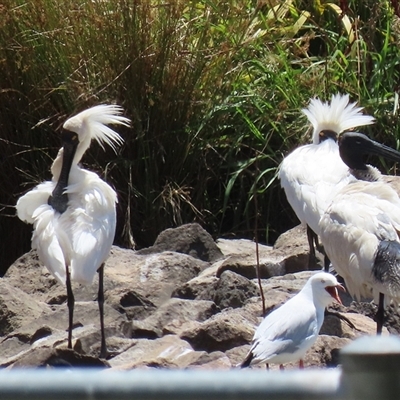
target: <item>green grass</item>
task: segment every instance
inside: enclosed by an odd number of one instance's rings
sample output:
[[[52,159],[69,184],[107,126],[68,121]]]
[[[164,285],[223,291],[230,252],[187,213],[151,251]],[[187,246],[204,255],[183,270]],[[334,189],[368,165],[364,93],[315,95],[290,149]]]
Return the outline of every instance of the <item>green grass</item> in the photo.
[[[326,99],[335,92],[347,92],[377,118],[377,125],[364,130],[367,134],[398,148],[400,135],[396,102],[399,86],[399,55],[400,22],[392,7],[396,2],[356,1],[339,2],[348,9],[344,13],[330,2],[287,1],[283,2],[228,1],[138,0],[95,1],[89,2],[42,0],[33,2],[10,0],[0,7],[0,146],[2,158],[0,198],[0,233],[4,239],[0,251],[1,269],[5,270],[15,258],[30,248],[30,228],[15,218],[14,206],[18,197],[39,181],[50,178],[49,168],[59,146],[59,128],[68,116],[92,105],[109,102],[121,104],[132,121],[132,129],[121,129],[125,143],[118,156],[93,146],[84,157],[84,165],[98,172],[117,189],[119,197],[116,243],[129,247],[151,245],[160,230],[192,221],[198,221],[215,236],[231,236],[253,238],[257,218],[258,236],[262,242],[272,243],[280,233],[297,223],[276,180],[276,170],[284,155],[293,148],[308,141],[308,126],[300,111],[314,95]]]

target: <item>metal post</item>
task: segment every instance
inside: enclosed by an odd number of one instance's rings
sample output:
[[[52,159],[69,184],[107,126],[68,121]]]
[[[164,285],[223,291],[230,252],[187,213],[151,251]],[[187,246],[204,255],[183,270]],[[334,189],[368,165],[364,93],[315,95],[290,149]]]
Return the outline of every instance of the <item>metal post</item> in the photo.
[[[351,400],[396,400],[400,399],[400,338],[393,336],[366,336],[358,339],[350,344],[341,351],[342,372],[341,385],[341,390],[344,398]]]

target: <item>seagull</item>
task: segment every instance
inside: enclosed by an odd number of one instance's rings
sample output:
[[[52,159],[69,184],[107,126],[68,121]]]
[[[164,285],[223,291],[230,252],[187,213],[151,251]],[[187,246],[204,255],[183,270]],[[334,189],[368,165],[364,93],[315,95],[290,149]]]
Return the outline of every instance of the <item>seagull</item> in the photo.
[[[257,329],[254,335],[251,348],[245,359],[239,366],[243,368],[260,363],[273,363],[280,364],[280,368],[284,369],[282,364],[299,360],[300,369],[304,367],[303,358],[308,350],[312,347],[316,340],[324,320],[324,309],[335,300],[342,305],[337,289],[345,290],[332,274],[324,272],[319,272],[310,277],[300,292],[265,317]]]
[[[104,150],[104,144],[108,145],[115,151],[123,142],[122,137],[106,125],[112,124],[129,126],[130,120],[122,115],[122,107],[115,105],[99,105],[86,110],[67,120],[63,125],[62,146],[51,168],[52,180],[41,183],[21,197],[16,204],[17,215],[23,221],[33,225],[32,248],[37,250],[40,260],[60,283],[66,285],[69,316],[68,339],[68,348],[72,348],[72,337],[74,298],[71,285],[72,281],[87,285],[92,283],[95,273],[99,274],[98,302],[100,315],[101,337],[100,357],[105,358],[107,354],[104,326],[104,292],[103,288],[104,270],[104,263],[108,256],[114,239],[116,224],[116,208],[117,196],[115,191],[95,173],[85,169],[78,164],[94,138]]]
[[[385,303],[400,302],[400,198],[395,189],[389,184],[375,167],[366,164],[363,159],[366,154],[380,155],[394,161],[400,162],[400,153],[357,132],[347,132],[342,134],[339,143],[340,154],[343,160],[348,165],[349,171],[358,179],[344,187],[336,196],[320,220],[320,231],[322,243],[336,271],[344,280],[350,295],[358,301],[373,298],[378,305],[378,310],[376,315],[377,329],[377,334],[381,334],[384,320],[384,313]]]
[[[310,251],[309,268],[315,259],[314,241],[319,249],[319,220],[334,196],[340,189],[348,184],[353,178],[339,155],[337,139],[341,132],[363,125],[368,125],[374,123],[374,117],[362,114],[362,108],[355,103],[349,103],[349,95],[336,94],[332,96],[330,103],[325,103],[317,98],[311,100],[308,108],[302,110],[313,127],[312,144],[300,146],[284,158],[279,168],[278,175],[281,185],[285,192],[288,201],[302,225],[307,226],[307,234]],[[325,272],[329,270],[329,260],[325,257]]]

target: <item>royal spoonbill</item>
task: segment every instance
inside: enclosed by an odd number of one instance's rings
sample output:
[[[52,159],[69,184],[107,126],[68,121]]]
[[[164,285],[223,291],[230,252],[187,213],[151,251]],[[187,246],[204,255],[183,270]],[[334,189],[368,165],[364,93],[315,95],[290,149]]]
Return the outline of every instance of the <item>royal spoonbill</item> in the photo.
[[[326,209],[334,195],[352,179],[347,167],[342,161],[339,155],[337,139],[341,132],[363,125],[373,124],[374,120],[372,116],[362,114],[362,108],[353,103],[349,103],[349,95],[336,94],[332,96],[330,103],[322,101],[316,98],[312,99],[308,108],[302,110],[313,127],[312,144],[300,146],[284,158],[280,166],[278,174],[281,185],[285,192],[288,201],[301,223],[307,226],[307,235],[310,249],[309,266],[311,267],[315,259],[315,253],[314,242],[318,245],[319,228],[318,224],[321,216]],[[329,260],[325,259],[325,270],[329,270]]]
[[[383,156],[394,161],[400,162],[400,153],[386,146],[371,140],[365,135],[354,132],[345,132],[339,139],[340,154],[343,160],[348,166],[350,171],[357,179],[340,190],[333,199],[320,221],[320,233],[322,243],[337,273],[343,277],[350,295],[357,300],[374,298],[378,305],[378,310],[376,315],[377,329],[378,334],[382,333],[385,303],[393,302],[400,303],[400,199],[398,194],[391,185],[385,182],[377,169],[365,163],[363,159],[366,154],[373,154]]]
[[[303,368],[303,359],[306,353],[316,341],[324,319],[325,308],[335,300],[341,304],[337,289],[344,289],[333,275],[325,272],[319,272],[310,277],[300,292],[265,317],[257,329],[254,335],[251,348],[245,359],[239,366],[243,368],[260,363],[272,363],[279,364],[282,370],[282,364],[299,360],[299,366]]]
[[[32,248],[37,250],[40,260],[60,283],[67,286],[67,302],[69,311],[68,348],[72,348],[72,334],[74,303],[71,280],[85,285],[92,283],[96,270],[99,276],[98,300],[100,315],[101,337],[101,346],[100,357],[106,357],[107,353],[104,329],[104,295],[103,291],[104,263],[108,256],[114,239],[116,224],[116,208],[117,196],[115,191],[95,173],[85,169],[78,164],[94,138],[102,148],[105,142],[116,151],[117,146],[123,143],[122,137],[106,125],[112,124],[129,126],[130,120],[122,115],[122,108],[116,105],[98,105],[82,112],[66,121],[63,126],[62,139],[62,146],[51,168],[52,180],[41,183],[19,199],[16,206],[18,218],[33,225]]]

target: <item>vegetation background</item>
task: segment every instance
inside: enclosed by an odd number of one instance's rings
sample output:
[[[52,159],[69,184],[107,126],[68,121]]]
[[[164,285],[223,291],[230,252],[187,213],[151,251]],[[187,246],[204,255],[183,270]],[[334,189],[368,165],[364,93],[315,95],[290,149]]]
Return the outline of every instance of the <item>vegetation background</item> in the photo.
[[[116,188],[119,196],[116,245],[138,248],[151,245],[159,232],[166,228],[197,220],[215,237],[257,238],[260,242],[272,244],[279,234],[298,223],[276,179],[276,171],[284,155],[295,147],[309,141],[309,126],[301,111],[315,95],[327,101],[336,92],[347,93],[377,119],[377,124],[363,131],[399,149],[400,34],[399,1],[353,0],[312,1],[242,0],[221,1],[205,0],[95,0],[89,1],[63,0],[4,0],[0,6],[0,271],[4,272],[12,262],[30,248],[31,227],[16,219],[14,206],[19,196],[41,181],[50,178],[49,168],[60,146],[60,126],[69,116],[93,105],[112,102],[122,105],[132,122],[132,129],[118,129],[126,141],[118,156],[93,146],[85,156],[83,165],[96,171]],[[389,165],[379,165],[383,170],[394,172]]]

